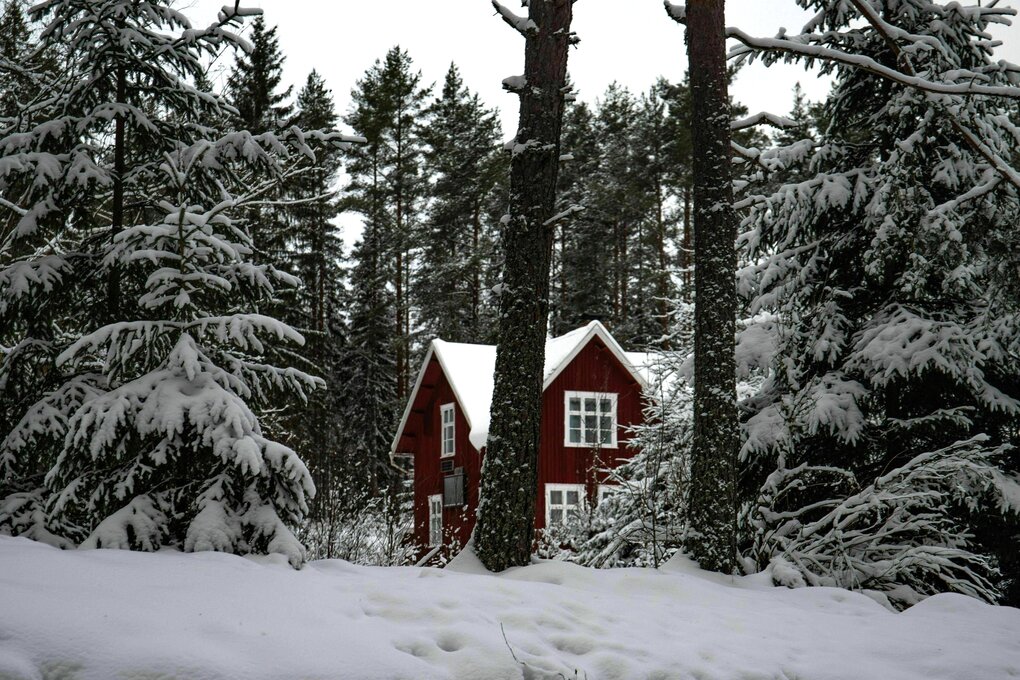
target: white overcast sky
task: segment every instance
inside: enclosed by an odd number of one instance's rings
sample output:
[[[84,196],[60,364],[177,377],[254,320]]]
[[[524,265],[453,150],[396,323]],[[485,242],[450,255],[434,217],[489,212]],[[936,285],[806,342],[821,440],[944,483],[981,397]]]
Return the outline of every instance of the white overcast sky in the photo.
[[[501,90],[501,79],[523,71],[523,39],[496,17],[488,0],[248,0],[242,5],[263,8],[268,24],[277,26],[281,47],[286,56],[285,79],[297,89],[313,68],[319,70],[334,94],[340,116],[348,111],[352,85],[377,58],[382,58],[390,47],[399,45],[408,51],[427,83],[440,84],[451,61],[458,65],[468,86],[479,93],[487,105],[500,108],[506,137],[516,129],[517,99]],[[647,89],[659,75],[674,81],[681,79],[687,66],[682,28],[666,16],[661,0],[579,0],[574,7],[574,28],[582,42],[569,55],[569,69],[581,99],[593,102],[613,80],[638,93]],[[755,63],[741,72],[732,94],[753,112],[765,110],[781,114],[789,111],[793,85],[800,81],[810,99],[822,99],[829,84],[797,66],[780,65],[768,68]],[[773,36],[781,26],[798,33],[807,16],[793,0],[727,0],[727,22],[754,35]],[[225,0],[183,0],[182,5],[196,26],[209,23]],[[1020,24],[996,31],[1005,44],[999,57],[1020,63]],[[518,1],[504,0],[508,6],[518,11]]]

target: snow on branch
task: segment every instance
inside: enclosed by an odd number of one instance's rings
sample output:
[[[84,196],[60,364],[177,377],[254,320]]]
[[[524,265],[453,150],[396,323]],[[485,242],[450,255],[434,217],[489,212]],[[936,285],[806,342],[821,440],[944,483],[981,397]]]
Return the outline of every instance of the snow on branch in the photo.
[[[504,21],[525,38],[538,32],[538,26],[530,18],[524,17],[520,17],[496,0],[492,0],[492,5]]]
[[[523,92],[527,86],[527,81],[524,75],[519,75],[517,76],[511,76],[503,79],[502,84],[503,89],[516,94],[519,94]]]
[[[664,0],[664,6],[666,11],[670,18],[671,18],[678,23],[686,25],[686,6],[672,3],[668,0]]]
[[[726,31],[727,37],[734,38],[744,46],[731,49],[730,57],[742,57],[758,52],[771,51],[836,63],[862,70],[909,87],[937,94],[960,95],[977,95],[1020,99],[1020,87],[989,86],[972,83],[950,83],[934,81],[887,67],[868,57],[849,53],[811,43],[815,36],[808,34],[793,36],[781,35],[775,38],[756,38],[735,27],[728,27]]]
[[[550,218],[543,223],[543,226],[551,226],[573,215],[584,211],[585,207],[578,205],[572,205]]]
[[[235,18],[239,18],[262,15],[263,11],[259,8],[248,8],[240,6],[240,0],[237,0],[233,6],[225,5],[221,8],[218,14],[218,20],[220,24],[225,24]]]
[[[796,121],[780,116],[766,112],[760,112],[751,116],[738,120],[732,122],[730,128],[734,131],[738,131],[759,125],[764,123],[780,129],[800,127],[800,124]]]

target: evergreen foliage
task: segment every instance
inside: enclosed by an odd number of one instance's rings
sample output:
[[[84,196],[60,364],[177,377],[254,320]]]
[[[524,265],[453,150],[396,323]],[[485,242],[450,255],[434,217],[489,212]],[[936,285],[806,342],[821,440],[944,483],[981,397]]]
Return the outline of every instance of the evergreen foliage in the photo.
[[[1002,11],[911,1],[870,3],[882,18],[858,23],[844,2],[804,2],[819,12],[807,35],[788,40],[805,60],[823,59],[823,68],[835,72],[837,85],[824,107],[818,141],[797,142],[762,156],[762,167],[797,174],[770,194],[750,195],[742,240],[752,259],[741,275],[741,287],[750,293],[751,311],[776,314],[775,356],[761,390],[743,403],[746,547],[754,568],[772,567],[779,582],[823,584],[882,591],[899,606],[948,589],[994,600],[1001,590],[993,543],[976,543],[975,528],[1015,521],[1018,500],[1014,446],[1020,406],[1017,321],[1020,311],[1016,279],[1018,191],[1008,167],[1020,130],[1005,114],[1008,105],[993,96],[966,96],[972,83],[1020,96],[985,39],[990,22],[1001,21]],[[839,52],[913,71],[930,83],[960,88],[960,94],[932,95],[927,89],[828,60]],[[1010,535],[1004,527],[991,536]]]
[[[407,296],[414,264],[413,234],[417,232],[426,185],[421,174],[422,143],[416,131],[428,91],[420,86],[421,74],[412,71],[412,62],[407,52],[396,46],[370,68],[351,93],[355,105],[344,121],[367,140],[349,153],[346,207],[363,216],[364,231],[352,254],[351,287],[351,380],[362,387],[352,410],[353,422],[358,423],[352,447],[367,462],[373,494],[386,487],[394,476],[388,456],[398,412],[407,393],[411,360],[411,302]]]
[[[455,65],[450,66],[439,98],[426,111],[420,137],[426,147],[423,162],[432,177],[427,214],[417,239],[422,246],[414,289],[419,331],[426,339],[438,337],[451,342],[481,342],[492,334],[493,317],[490,296],[485,287],[488,269],[495,256],[496,229],[485,209],[499,178],[506,170],[500,147],[500,129],[495,112],[485,108],[477,95],[467,90]]]
[[[290,129],[277,134],[219,133],[206,122],[220,118],[222,99],[198,87],[205,59],[239,42],[234,31],[247,11],[224,9],[214,25],[198,30],[165,2],[54,0],[34,6],[33,15],[46,21],[39,50],[61,48],[65,68],[41,81],[42,94],[3,122],[3,194],[29,176],[35,179],[8,207],[19,216],[16,227],[5,235],[0,305],[5,321],[3,376],[6,416],[11,392],[34,396],[2,442],[0,529],[56,542],[150,550],[169,543],[185,549],[283,553],[298,567],[304,552],[292,533],[314,491],[306,466],[292,449],[264,435],[257,413],[292,391],[301,396],[321,382],[302,372],[265,363],[262,358],[277,342],[303,342],[294,329],[260,312],[278,288],[295,285],[295,278],[252,260],[252,238],[236,216],[316,158],[312,147],[338,143],[340,136]]]
[[[258,15],[251,24],[250,48],[236,60],[228,79],[229,102],[236,110],[237,122],[240,128],[255,132],[273,130],[284,124],[293,112],[293,107],[287,102],[291,95],[292,87],[281,90],[285,57],[280,50],[276,27],[268,28],[262,15]]]

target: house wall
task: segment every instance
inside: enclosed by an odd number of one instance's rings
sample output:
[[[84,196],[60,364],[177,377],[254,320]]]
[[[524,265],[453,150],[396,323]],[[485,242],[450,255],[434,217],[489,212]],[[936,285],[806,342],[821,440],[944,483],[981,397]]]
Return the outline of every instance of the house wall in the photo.
[[[414,514],[416,543],[421,546],[428,546],[428,495],[443,494],[443,474],[440,470],[441,432],[441,406],[455,401],[453,390],[441,369],[438,360],[433,358],[428,367],[405,431],[413,433],[414,471]],[[474,509],[477,508],[481,457],[468,440],[469,428],[459,403],[455,409],[455,441],[454,468],[462,467],[466,476],[465,498],[467,505],[463,508],[443,508],[444,545],[466,544],[474,523]]]
[[[545,527],[545,483],[587,484],[591,499],[595,491],[595,485],[605,481],[605,475],[597,470],[617,467],[620,458],[630,458],[634,452],[626,445],[630,438],[625,428],[642,422],[642,394],[640,386],[599,338],[594,337],[545,391],[542,416],[538,495],[536,509],[536,529]],[[599,452],[589,448],[573,448],[564,445],[565,412],[564,395],[565,391],[582,391],[616,393],[618,397],[617,410],[617,449],[602,448]]]
[[[626,427],[643,422],[641,387],[599,338],[595,337],[587,344],[544,392],[536,513],[536,529],[545,527],[545,483],[587,484],[592,498],[596,487],[606,476],[597,469],[616,467],[620,458],[629,458],[633,453],[627,446]],[[414,504],[415,540],[419,546],[428,546],[428,496],[443,493],[443,475],[440,471],[441,406],[455,401],[453,390],[434,357],[428,366],[411,414],[406,425],[401,445],[414,452]],[[618,448],[599,450],[564,446],[564,394],[566,390],[617,393]],[[474,526],[478,497],[482,457],[468,441],[468,426],[461,407],[457,403],[454,467],[463,467],[466,475],[465,508],[443,508],[444,545],[465,545]]]

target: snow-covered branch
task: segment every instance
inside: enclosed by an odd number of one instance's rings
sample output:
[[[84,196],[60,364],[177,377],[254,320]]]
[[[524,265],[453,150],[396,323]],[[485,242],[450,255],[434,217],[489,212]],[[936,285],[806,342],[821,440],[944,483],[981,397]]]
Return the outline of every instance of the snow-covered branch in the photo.
[[[573,215],[584,211],[584,207],[579,205],[572,205],[543,222],[543,226],[549,227]]]
[[[669,0],[664,0],[664,7],[669,17],[678,23],[685,25],[686,23],[686,6],[669,2]]]
[[[764,123],[780,129],[800,127],[799,123],[791,119],[766,112],[760,112],[751,116],[741,119],[732,122],[730,128],[734,131],[738,131],[759,125]]]
[[[497,12],[505,22],[524,37],[531,35],[538,32],[538,26],[529,17],[521,17],[513,12],[496,0],[492,0],[492,4]]]
[[[761,52],[777,52],[814,60],[827,61],[862,70],[903,85],[932,93],[952,95],[976,95],[1020,99],[1020,88],[1007,86],[990,86],[974,83],[972,79],[962,83],[941,82],[905,73],[886,66],[867,56],[849,53],[814,43],[817,37],[811,34],[792,36],[781,35],[775,38],[756,38],[735,27],[727,27],[727,36],[740,42],[744,46],[731,49],[731,57],[739,58]]]

